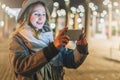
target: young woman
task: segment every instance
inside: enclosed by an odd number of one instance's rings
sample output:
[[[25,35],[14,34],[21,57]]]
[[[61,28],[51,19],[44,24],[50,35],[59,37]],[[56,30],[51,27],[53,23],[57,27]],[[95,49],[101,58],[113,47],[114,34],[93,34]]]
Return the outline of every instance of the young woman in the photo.
[[[13,68],[17,79],[20,80],[63,80],[63,78],[64,72],[63,67],[72,68],[76,68],[80,66],[82,64],[86,57],[88,53],[88,47],[85,34],[80,35],[80,39],[78,40],[77,41],[76,45],[76,49],[74,50],[66,48],[64,47],[68,44],[69,40],[69,37],[63,33],[68,29],[66,28],[65,28],[62,30],[61,31],[55,39],[53,39],[53,35],[48,25],[49,13],[47,7],[50,7],[50,5],[46,7],[45,0],[26,0],[23,5],[18,17],[18,26],[16,30],[11,35],[10,48],[9,46],[10,54],[10,59],[12,64],[12,68]],[[48,2],[48,3],[52,4],[49,2]]]

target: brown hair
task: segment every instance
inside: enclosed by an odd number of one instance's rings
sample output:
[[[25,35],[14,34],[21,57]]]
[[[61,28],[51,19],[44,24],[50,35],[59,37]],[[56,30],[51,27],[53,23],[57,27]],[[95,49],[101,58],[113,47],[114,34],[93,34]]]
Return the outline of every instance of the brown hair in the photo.
[[[49,24],[49,20],[50,14],[47,8],[46,9],[46,5],[42,2],[37,2],[35,3],[28,6],[28,7],[24,12],[22,16],[20,22],[19,20],[18,24],[22,24],[22,26],[25,22],[29,23],[29,19],[32,11],[35,5],[40,4],[41,4],[45,7],[46,13],[46,21],[45,25],[48,24]]]
[[[18,34],[18,31],[22,30],[25,26],[23,25],[28,25],[34,29],[35,30],[35,28],[34,27],[30,25],[30,21],[29,20],[30,16],[35,5],[40,4],[41,4],[45,7],[46,13],[46,21],[44,25],[49,25],[49,20],[50,14],[47,8],[46,9],[46,5],[42,2],[38,2],[34,3],[28,6],[27,8],[22,15],[18,23],[18,25],[16,29],[12,34],[10,37],[13,37],[17,32]],[[24,7],[24,6],[23,5],[23,7]],[[36,32],[37,31],[35,31],[35,32]]]

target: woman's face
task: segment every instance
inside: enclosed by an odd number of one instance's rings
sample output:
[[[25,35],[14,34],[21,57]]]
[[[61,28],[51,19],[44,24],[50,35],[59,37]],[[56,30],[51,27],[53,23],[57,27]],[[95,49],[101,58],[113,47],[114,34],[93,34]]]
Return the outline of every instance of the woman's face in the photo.
[[[37,29],[42,29],[43,26],[46,21],[46,11],[44,6],[40,4],[38,4],[33,8],[32,13],[30,17],[30,23]]]

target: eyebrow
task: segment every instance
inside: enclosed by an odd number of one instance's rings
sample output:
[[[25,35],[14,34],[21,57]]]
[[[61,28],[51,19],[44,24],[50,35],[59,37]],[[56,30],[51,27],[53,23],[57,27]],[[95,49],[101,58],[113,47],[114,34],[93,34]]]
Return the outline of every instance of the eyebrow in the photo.
[[[38,10],[37,10],[35,10],[31,13],[38,12]],[[43,13],[46,13],[46,11],[43,11]]]

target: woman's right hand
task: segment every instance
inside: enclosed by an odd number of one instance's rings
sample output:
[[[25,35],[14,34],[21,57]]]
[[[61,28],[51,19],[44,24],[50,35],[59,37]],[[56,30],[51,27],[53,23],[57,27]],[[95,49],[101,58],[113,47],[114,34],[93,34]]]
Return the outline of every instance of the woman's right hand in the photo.
[[[59,49],[59,47],[64,46],[66,46],[68,43],[70,39],[66,34],[65,36],[65,32],[66,32],[68,28],[66,27],[64,28],[63,28],[55,39],[53,43],[56,48]]]

